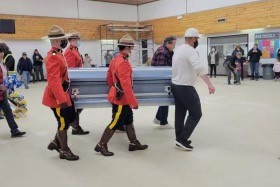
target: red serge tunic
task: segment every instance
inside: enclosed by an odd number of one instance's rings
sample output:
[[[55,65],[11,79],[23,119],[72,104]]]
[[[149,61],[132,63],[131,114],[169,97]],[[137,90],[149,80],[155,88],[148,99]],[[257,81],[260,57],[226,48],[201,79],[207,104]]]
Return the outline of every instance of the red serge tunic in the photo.
[[[139,105],[136,98],[134,94],[132,82],[132,68],[128,59],[124,54],[121,53],[111,61],[107,74],[107,82],[110,88],[110,90],[108,96],[108,101],[109,101],[114,104],[119,105],[131,105],[129,106],[133,108]],[[117,92],[115,86],[114,88],[114,83],[117,83],[118,81],[120,82],[122,89],[124,93],[123,97],[119,100],[115,97]]]
[[[48,53],[46,59],[47,81],[47,85],[44,92],[42,104],[51,108],[57,108],[63,103],[67,102],[68,106],[72,106],[71,101],[69,93],[64,91],[63,88],[62,84],[67,81],[69,81],[67,69],[67,65],[61,50],[57,48],[52,48]]]
[[[79,52],[78,53],[78,48],[72,45],[70,45],[66,50],[64,54],[66,60],[69,68],[82,67],[82,59]]]

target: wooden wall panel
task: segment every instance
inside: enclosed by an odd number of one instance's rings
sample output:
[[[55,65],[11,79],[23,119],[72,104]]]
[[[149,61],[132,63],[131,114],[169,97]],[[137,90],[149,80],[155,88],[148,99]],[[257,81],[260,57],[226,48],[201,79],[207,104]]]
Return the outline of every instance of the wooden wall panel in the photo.
[[[261,28],[265,28],[269,25],[272,27],[280,27],[280,13],[279,9],[280,5],[280,0],[264,0],[261,1],[245,4],[217,9],[211,10],[188,14],[183,15],[183,19],[177,21],[177,17],[173,17],[158,19],[144,22],[141,24],[150,24],[154,25],[156,43],[161,43],[165,37],[172,35],[177,36],[183,36],[186,28],[194,27],[198,29],[203,34],[212,34],[237,31],[250,29]],[[223,17],[227,18],[227,23],[217,23],[217,19]]]
[[[60,26],[67,32],[74,29],[81,33],[83,39],[88,40],[95,40],[99,39],[99,25],[110,23],[127,24],[136,24],[133,22],[122,22],[110,21],[98,20],[76,19],[56,18],[44,17],[26,16],[22,16],[6,15],[0,14],[0,19],[15,19],[16,29],[16,34],[0,34],[0,39],[39,39],[47,34],[50,27],[55,24]],[[121,34],[116,34],[116,38],[120,37]]]
[[[171,17],[165,18],[142,22],[139,24],[143,25],[149,24],[154,26],[155,33],[154,34],[156,43],[161,43],[165,37],[172,35],[177,36],[183,36],[186,28],[194,27],[200,30],[201,34],[207,34],[231,32],[250,29],[260,28],[264,28],[269,25],[272,27],[280,27],[280,13],[279,9],[280,5],[280,0],[265,0],[246,4],[199,12],[183,15],[183,19],[179,20],[175,17]],[[47,34],[49,28],[55,24],[60,25],[67,32],[73,29],[75,29],[81,33],[83,39],[90,40],[99,40],[99,25],[108,23],[129,24],[137,24],[134,22],[121,22],[97,20],[75,19],[41,17],[29,16],[22,16],[2,15],[0,14],[0,18],[16,19],[16,34],[0,34],[0,39],[39,39]],[[223,17],[227,18],[227,23],[217,23],[217,19]],[[124,33],[119,33],[115,39],[119,38]]]

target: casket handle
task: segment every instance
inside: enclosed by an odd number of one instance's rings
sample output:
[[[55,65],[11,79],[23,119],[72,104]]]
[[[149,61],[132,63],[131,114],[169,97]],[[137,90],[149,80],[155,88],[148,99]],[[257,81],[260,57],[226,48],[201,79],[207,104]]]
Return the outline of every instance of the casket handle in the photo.
[[[169,94],[167,95],[171,95],[171,86],[165,86],[165,92]]]

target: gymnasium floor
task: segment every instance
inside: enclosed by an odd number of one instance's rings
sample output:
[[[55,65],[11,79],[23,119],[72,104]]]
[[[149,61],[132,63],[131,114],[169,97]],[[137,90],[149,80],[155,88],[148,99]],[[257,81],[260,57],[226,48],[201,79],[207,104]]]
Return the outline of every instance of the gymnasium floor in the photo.
[[[111,118],[111,109],[90,109],[84,110],[81,116],[81,125],[92,132],[87,136],[75,136],[69,135],[70,144],[72,151],[80,156],[80,160],[76,162],[71,162],[59,159],[57,152],[51,152],[46,149],[49,142],[53,137],[56,129],[56,121],[51,111],[41,105],[41,99],[44,83],[32,85],[30,90],[19,89],[21,93],[27,97],[29,111],[27,117],[17,121],[21,129],[27,131],[27,137],[18,139],[11,139],[6,121],[0,120],[0,175],[1,187],[14,187],[18,186],[29,187],[37,186],[44,187],[106,187],[110,186],[123,187],[177,187],[181,186],[200,187],[280,187],[280,160],[276,159],[280,156],[280,82],[266,81],[262,80],[258,82],[246,80],[241,86],[229,86],[225,84],[225,77],[220,77],[216,79],[212,79],[217,90],[215,95],[209,96],[206,88],[202,82],[198,83],[197,87],[203,106],[203,117],[192,137],[194,152],[184,152],[174,149],[174,129],[160,130],[152,123],[157,107],[144,107],[135,112],[135,123],[138,136],[140,141],[150,146],[147,151],[128,153],[128,141],[125,134],[116,134],[109,144],[110,150],[115,151],[115,157],[106,158],[96,154],[93,149]],[[174,107],[170,108],[169,124],[174,125]]]

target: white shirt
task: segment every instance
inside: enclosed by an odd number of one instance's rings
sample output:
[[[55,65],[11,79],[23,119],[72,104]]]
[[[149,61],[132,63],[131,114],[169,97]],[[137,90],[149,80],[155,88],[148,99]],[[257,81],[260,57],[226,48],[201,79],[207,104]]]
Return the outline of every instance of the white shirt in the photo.
[[[216,64],[216,58],[215,60],[216,52],[212,52],[210,55],[211,57],[211,64]]]
[[[194,86],[196,82],[198,76],[201,76],[207,74],[207,64],[200,61],[199,55],[198,51],[191,46],[187,44],[182,44],[182,45],[175,49],[172,64],[172,83],[176,85],[190,86]]]

